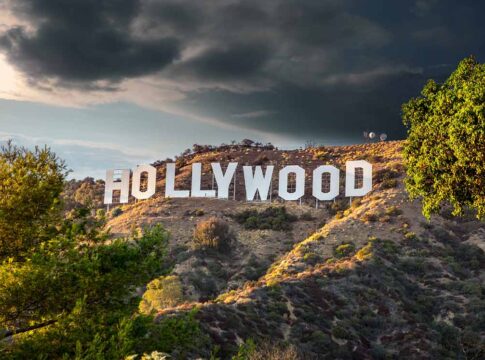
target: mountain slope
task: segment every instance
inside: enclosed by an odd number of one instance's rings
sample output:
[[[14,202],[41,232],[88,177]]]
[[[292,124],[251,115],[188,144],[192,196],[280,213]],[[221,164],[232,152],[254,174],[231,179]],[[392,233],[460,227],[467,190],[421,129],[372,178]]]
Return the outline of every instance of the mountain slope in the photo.
[[[374,190],[362,199],[353,199],[351,207],[346,197],[322,204],[316,210],[314,201],[309,196],[303,203],[249,204],[242,201],[221,201],[212,199],[164,199],[160,197],[123,206],[121,215],[109,219],[108,226],[114,234],[122,235],[146,225],[161,223],[173,234],[171,242],[174,273],[181,279],[186,302],[178,307],[159,309],[159,318],[178,315],[196,307],[199,324],[211,340],[211,345],[197,350],[194,356],[208,357],[216,344],[222,347],[219,356],[227,359],[245,339],[294,344],[305,359],[390,358],[449,358],[477,359],[485,356],[485,254],[485,226],[471,216],[459,219],[451,217],[447,209],[427,222],[421,214],[419,202],[408,200],[402,184],[403,170],[399,141],[342,147],[318,148],[290,151],[266,150],[256,148],[218,149],[191,155],[178,160],[180,167],[177,183],[188,185],[190,178],[190,166],[192,162],[237,161],[241,164],[300,164],[309,170],[322,163],[332,163],[342,168],[346,160],[368,159],[374,166]],[[237,236],[228,253],[203,252],[192,249],[192,233],[196,224],[213,215],[225,220]],[[297,216],[287,231],[249,229],[235,220],[235,215],[249,209],[260,211],[271,206],[285,206],[288,213]],[[159,187],[164,185],[163,164],[160,170]],[[207,167],[204,187],[211,187]],[[236,195],[239,200],[243,198],[242,185]]]

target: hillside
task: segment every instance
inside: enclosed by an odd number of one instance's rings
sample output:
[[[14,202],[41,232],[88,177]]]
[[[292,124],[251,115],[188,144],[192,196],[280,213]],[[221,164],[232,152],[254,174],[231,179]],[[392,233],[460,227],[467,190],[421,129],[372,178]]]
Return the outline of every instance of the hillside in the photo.
[[[145,226],[161,223],[171,234],[170,253],[174,266],[173,273],[180,279],[183,297],[178,306],[157,309],[159,319],[177,316],[197,307],[196,318],[207,337],[207,345],[194,350],[190,356],[208,358],[216,345],[220,346],[219,357],[226,358],[237,352],[238,346],[248,339],[294,349],[302,359],[447,358],[479,359],[485,357],[485,226],[471,215],[454,219],[446,208],[429,222],[422,216],[419,202],[408,200],[402,182],[404,176],[400,141],[350,146],[313,148],[290,151],[252,147],[214,148],[177,158],[179,169],[177,183],[182,187],[190,181],[190,166],[194,161],[208,164],[212,161],[257,165],[274,164],[278,167],[295,163],[312,170],[317,165],[328,163],[343,169],[346,160],[366,159],[373,164],[374,178],[373,191],[361,199],[338,198],[335,202],[320,203],[316,209],[314,199],[306,198],[301,203],[279,202],[274,192],[272,203],[248,203],[243,200],[243,186],[238,187],[235,201],[208,199],[166,199],[160,196],[152,199],[121,206],[117,216],[112,212],[106,225],[114,236],[123,236]],[[234,233],[234,240],[227,251],[204,251],[193,248],[193,234],[195,226],[213,216],[223,219]],[[286,229],[248,228],[247,223],[238,220],[245,211],[256,211],[262,217],[281,207],[288,213]],[[209,168],[205,168],[204,187],[211,187]],[[157,185],[163,189],[164,175],[161,169]]]
[[[308,193],[301,202],[282,202],[277,196],[277,185],[273,186],[272,202],[263,202],[249,203],[245,201],[244,187],[241,183],[236,189],[236,201],[231,200],[227,201],[215,199],[171,199],[163,197],[163,193],[149,200],[137,202],[132,198],[130,204],[119,206],[121,214],[110,218],[107,227],[114,236],[125,236],[146,226],[161,223],[170,232],[174,258],[176,263],[175,272],[181,275],[189,299],[196,300],[213,298],[223,291],[234,289],[248,280],[256,280],[266,271],[277,258],[284,255],[305,238],[320,230],[324,224],[331,220],[334,216],[341,217],[349,204],[349,199],[341,196],[334,201],[320,203],[317,209],[314,200]],[[337,147],[313,148],[302,150],[285,151],[262,147],[242,147],[218,148],[177,158],[178,169],[177,182],[179,188],[184,188],[190,185],[191,164],[197,162],[204,163],[203,188],[211,188],[210,163],[215,161],[222,162],[236,161],[240,164],[257,165],[275,164],[276,168],[297,163],[306,169],[307,177],[316,166],[328,163],[344,169],[345,160],[366,159],[373,163],[376,189],[398,185],[395,178],[401,168],[399,160],[400,142],[393,143]],[[222,217],[237,236],[229,255],[201,260],[189,252],[196,224],[212,216]],[[247,229],[232,218],[237,214],[251,209],[262,213],[265,209],[282,206],[299,220],[292,223],[290,231],[276,231],[269,229]],[[157,188],[164,189],[164,162],[158,162],[159,176]],[[236,179],[243,179],[242,169],[238,168]],[[343,194],[343,178],[341,184],[341,194]],[[358,203],[359,199],[354,199],[354,206]]]

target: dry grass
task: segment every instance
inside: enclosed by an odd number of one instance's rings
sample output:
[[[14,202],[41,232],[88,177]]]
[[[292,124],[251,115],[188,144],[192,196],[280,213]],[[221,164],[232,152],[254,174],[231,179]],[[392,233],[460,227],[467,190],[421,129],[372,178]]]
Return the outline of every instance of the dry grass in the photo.
[[[299,360],[304,358],[293,345],[287,346],[288,347],[276,346],[269,343],[265,343],[253,352],[248,355],[247,359],[250,360]]]

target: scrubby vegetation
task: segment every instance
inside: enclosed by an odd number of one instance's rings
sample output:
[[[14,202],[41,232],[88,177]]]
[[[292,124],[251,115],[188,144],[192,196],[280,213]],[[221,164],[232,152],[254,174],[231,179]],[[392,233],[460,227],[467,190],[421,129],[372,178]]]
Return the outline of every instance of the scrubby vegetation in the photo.
[[[68,212],[74,209],[84,208],[89,209],[100,209],[104,207],[103,203],[104,189],[104,180],[96,179],[89,177],[82,180],[78,180],[72,179],[66,182],[62,194],[62,200],[64,204],[64,210]]]
[[[153,314],[165,308],[178,305],[183,302],[184,298],[183,294],[182,285],[179,278],[174,275],[170,275],[166,276],[162,276],[149,282],[146,289],[139,306],[140,312],[147,315]]]
[[[303,355],[292,345],[280,345],[268,343],[264,343],[258,346],[255,343],[252,339],[249,339],[239,347],[237,354],[232,357],[232,360],[295,360],[304,359]]]
[[[116,217],[122,214],[123,212],[123,211],[120,207],[116,207],[111,211],[111,215],[112,217]]]
[[[335,257],[339,258],[346,257],[354,253],[355,249],[355,245],[351,243],[345,243],[340,245],[339,245],[334,249],[334,253]]]
[[[234,335],[250,337],[255,336],[262,341],[283,337],[281,324],[289,324],[289,337],[305,358],[319,358],[318,353],[330,358],[458,358],[462,357],[479,359],[485,355],[482,324],[485,315],[484,286],[478,279],[485,268],[485,254],[479,247],[457,243],[435,243],[421,239],[401,244],[373,237],[353,255],[345,250],[346,256],[327,264],[318,265],[305,276],[278,273],[280,282],[247,294],[244,301],[233,302],[238,293],[230,293],[219,299],[228,305],[221,304],[215,313],[211,308],[203,309],[199,317],[210,324],[221,319],[231,319],[232,327],[224,327],[228,332],[222,342]],[[239,348],[239,353],[245,354],[255,350],[255,343],[249,342]],[[228,345],[223,345],[221,353],[236,351]],[[355,256],[358,261],[348,265],[349,257]],[[466,294],[467,301],[457,301],[462,295]],[[464,268],[468,269],[466,276],[459,271]],[[432,252],[433,260],[428,260]]]
[[[203,250],[212,249],[220,251],[227,251],[233,238],[233,235],[227,223],[223,220],[215,217],[211,217],[206,220],[199,222],[194,230],[193,243],[194,248]]]
[[[233,215],[234,219],[240,224],[242,224],[246,229],[257,230],[255,229],[264,230],[286,231],[291,230],[291,224],[297,220],[296,216],[289,214],[284,206],[278,207],[274,206],[270,206],[261,211],[254,209],[248,209]]]
[[[378,184],[380,184],[381,189],[386,189],[395,188],[398,184],[398,179],[400,176],[400,172],[396,170],[387,168],[383,168],[383,169],[378,170],[374,176],[374,181]]]

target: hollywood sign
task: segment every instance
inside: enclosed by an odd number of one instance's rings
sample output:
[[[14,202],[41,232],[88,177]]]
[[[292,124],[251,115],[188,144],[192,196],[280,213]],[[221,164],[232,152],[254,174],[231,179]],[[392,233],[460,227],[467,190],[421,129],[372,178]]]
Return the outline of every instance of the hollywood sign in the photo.
[[[212,173],[217,189],[202,189],[202,163],[192,163],[192,174],[191,189],[176,189],[175,179],[176,169],[174,162],[166,164],[165,189],[165,197],[178,198],[199,197],[225,199],[229,199],[229,189],[232,182],[234,194],[236,185],[235,178],[238,163],[230,162],[224,172],[220,163],[211,163]],[[119,203],[127,203],[129,198],[130,180],[131,174],[131,195],[136,199],[141,200],[148,199],[156,193],[156,187],[157,169],[150,165],[140,165],[131,173],[129,169],[119,170],[119,178],[115,178],[115,170],[107,170],[104,200],[104,204],[113,204],[113,191],[120,191]],[[363,159],[355,161],[347,161],[345,169],[345,196],[350,197],[365,196],[372,188],[372,165]],[[272,184],[274,165],[268,165],[263,172],[263,166],[243,166],[244,184],[247,202],[255,200],[256,194],[259,194],[259,199],[263,201],[267,200]],[[333,165],[321,165],[314,169],[312,175],[312,195],[318,200],[324,201],[333,199],[339,195],[340,170]],[[297,165],[289,165],[280,169],[278,176],[278,196],[284,200],[298,200],[305,195],[305,169]],[[362,186],[356,187],[356,169],[362,170]],[[294,186],[289,190],[290,176],[294,179]],[[324,192],[323,186],[324,182],[327,186]],[[142,178],[145,182],[142,190]],[[325,179],[323,174],[328,174]]]

